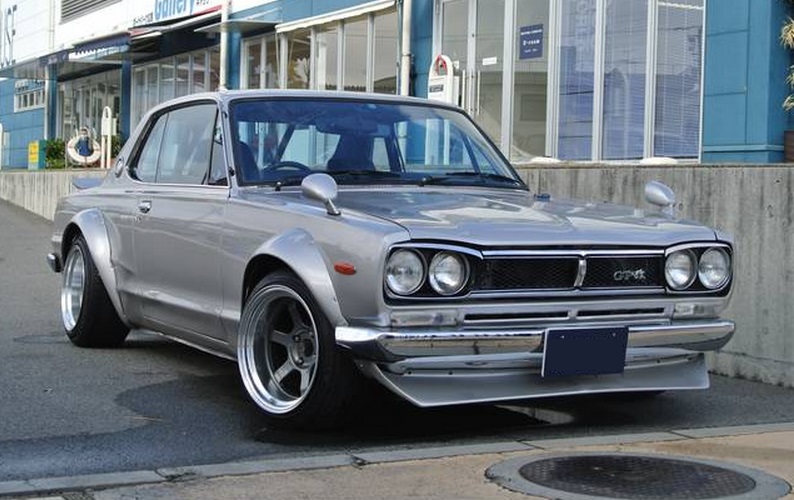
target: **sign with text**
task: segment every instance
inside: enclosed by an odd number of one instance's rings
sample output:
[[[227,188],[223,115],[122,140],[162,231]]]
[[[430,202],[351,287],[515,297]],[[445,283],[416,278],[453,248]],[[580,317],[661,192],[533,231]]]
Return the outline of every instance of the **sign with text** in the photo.
[[[539,58],[543,57],[543,48],[544,24],[538,24],[536,25],[524,26],[519,29],[519,59],[523,60]]]

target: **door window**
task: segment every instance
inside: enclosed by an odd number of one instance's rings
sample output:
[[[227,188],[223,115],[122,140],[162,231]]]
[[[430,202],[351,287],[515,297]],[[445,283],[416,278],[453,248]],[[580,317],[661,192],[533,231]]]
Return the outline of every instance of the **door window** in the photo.
[[[157,117],[132,171],[134,178],[146,182],[181,184],[208,184],[211,178],[216,184],[225,180],[225,169],[216,165],[210,178],[210,162],[222,165],[222,148],[217,123],[217,113],[215,104],[204,104],[179,108]]]

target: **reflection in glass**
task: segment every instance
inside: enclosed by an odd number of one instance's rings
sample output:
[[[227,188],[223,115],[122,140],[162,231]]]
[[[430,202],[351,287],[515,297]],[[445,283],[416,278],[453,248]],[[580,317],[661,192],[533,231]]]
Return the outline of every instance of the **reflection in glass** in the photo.
[[[261,61],[262,50],[261,41],[255,41],[257,42],[245,44],[245,65],[246,77],[243,83],[245,89],[256,89],[260,88],[260,77],[262,72]]]

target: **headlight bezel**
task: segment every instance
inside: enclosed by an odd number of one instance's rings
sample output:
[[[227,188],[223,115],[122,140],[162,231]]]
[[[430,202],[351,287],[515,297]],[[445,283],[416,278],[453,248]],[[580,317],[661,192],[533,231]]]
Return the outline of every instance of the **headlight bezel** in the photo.
[[[395,297],[409,297],[422,288],[427,279],[428,265],[422,253],[413,249],[407,248],[398,248],[389,254],[384,267],[384,285],[388,292],[392,293]],[[416,284],[412,287],[406,289],[406,291],[400,291],[395,288],[390,281],[389,267],[393,259],[399,254],[412,255],[417,258],[421,271],[420,276]]]
[[[712,243],[693,243],[677,245],[669,248],[665,251],[664,272],[664,276],[667,292],[673,295],[724,295],[730,291],[734,278],[733,248],[730,244],[721,242],[714,242]],[[690,251],[694,257],[694,278],[688,286],[680,289],[676,289],[671,286],[667,276],[667,264],[669,256],[682,251]],[[700,273],[701,260],[702,256],[712,250],[716,250],[721,252],[727,259],[727,274],[718,287],[714,288],[710,288],[701,280]]]
[[[469,294],[476,279],[475,276],[477,267],[476,262],[482,259],[482,255],[478,251],[465,247],[441,244],[419,242],[413,243],[398,244],[391,247],[385,261],[383,271],[383,288],[387,299],[400,301],[405,300],[454,300],[464,298]],[[408,295],[401,295],[395,292],[388,284],[388,266],[392,256],[403,250],[415,252],[424,262],[424,274],[421,286]],[[435,256],[451,254],[460,260],[464,267],[464,278],[455,291],[446,295],[436,290],[431,284],[430,269]]]
[[[434,254],[427,269],[427,282],[434,291],[441,296],[446,297],[453,296],[459,293],[466,285],[470,275],[468,262],[465,257],[458,253],[446,250],[443,250]],[[459,263],[461,275],[459,279],[459,283],[454,287],[449,290],[441,290],[442,286],[438,282],[438,278],[433,268],[442,265],[440,260],[450,258]]]
[[[698,259],[694,252],[690,249],[679,249],[671,252],[666,255],[664,265],[664,275],[666,284],[669,289],[678,292],[683,291],[691,287],[694,282],[697,278],[698,270]],[[689,262],[689,274],[686,279],[679,284],[671,277],[670,265],[672,260],[677,257],[681,257],[685,259]]]
[[[724,248],[716,247],[712,247],[705,250],[700,256],[698,260],[698,279],[703,286],[709,291],[720,290],[732,279],[732,260],[730,255]],[[716,284],[710,285],[703,276],[705,273],[703,270],[704,260],[708,254],[716,254],[721,256],[724,260],[725,274]]]

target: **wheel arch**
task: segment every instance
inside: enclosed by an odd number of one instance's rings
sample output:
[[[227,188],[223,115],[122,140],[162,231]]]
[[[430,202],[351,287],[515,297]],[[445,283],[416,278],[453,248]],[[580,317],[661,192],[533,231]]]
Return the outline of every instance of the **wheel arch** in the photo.
[[[258,282],[268,274],[281,269],[291,271],[305,284],[328,319],[333,326],[343,326],[348,323],[341,312],[329,271],[328,260],[311,235],[303,229],[291,229],[267,241],[256,250],[246,266],[243,280],[241,310],[251,292]]]
[[[61,254],[65,260],[70,247],[78,236],[82,235],[90,251],[92,259],[101,278],[106,291],[119,317],[126,326],[130,326],[125,317],[119,295],[117,291],[117,282],[111,259],[111,248],[110,239],[104,217],[98,209],[86,209],[76,214],[65,227],[61,243]]]

